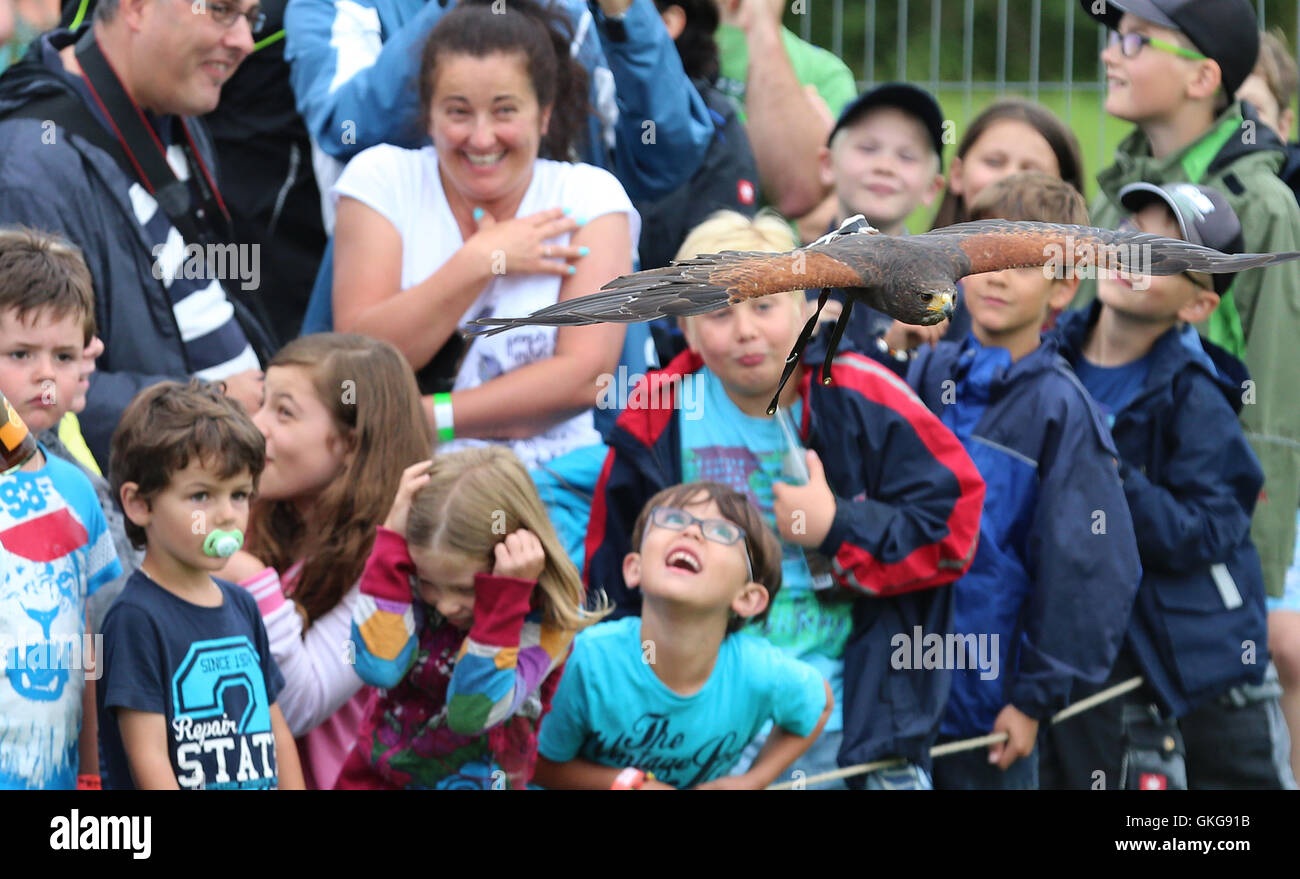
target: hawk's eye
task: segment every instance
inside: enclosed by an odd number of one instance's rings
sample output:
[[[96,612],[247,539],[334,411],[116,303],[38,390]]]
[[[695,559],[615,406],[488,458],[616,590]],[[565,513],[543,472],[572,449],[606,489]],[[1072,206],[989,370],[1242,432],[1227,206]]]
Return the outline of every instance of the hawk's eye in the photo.
[[[921,293],[920,296],[921,301],[928,303],[933,299],[933,293]]]

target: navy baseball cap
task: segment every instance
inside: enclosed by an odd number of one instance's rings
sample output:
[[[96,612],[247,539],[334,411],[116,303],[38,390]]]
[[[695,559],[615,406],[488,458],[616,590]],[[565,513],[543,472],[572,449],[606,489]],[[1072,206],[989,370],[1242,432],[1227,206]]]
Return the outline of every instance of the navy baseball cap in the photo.
[[[1173,183],[1160,186],[1144,182],[1136,182],[1123,187],[1119,193],[1120,202],[1126,210],[1135,213],[1156,200],[1163,201],[1175,218],[1185,241],[1230,254],[1243,252],[1244,248],[1242,227],[1239,219],[1221,192],[1209,187],[1187,183]],[[1231,284],[1236,273],[1210,274],[1216,292],[1222,295]]]
[[[1090,16],[1111,29],[1118,29],[1119,21],[1126,12],[1160,26],[1182,32],[1200,52],[1218,63],[1221,69],[1223,88],[1233,96],[1253,70],[1259,53],[1260,38],[1254,4],[1248,0],[1080,0]]]
[[[937,101],[928,91],[907,83],[896,82],[883,84],[860,95],[846,106],[828,136],[828,144],[842,128],[851,125],[872,109],[882,106],[895,107],[916,118],[921,122],[930,138],[935,153],[939,158],[941,171],[943,160],[943,133],[944,117]]]

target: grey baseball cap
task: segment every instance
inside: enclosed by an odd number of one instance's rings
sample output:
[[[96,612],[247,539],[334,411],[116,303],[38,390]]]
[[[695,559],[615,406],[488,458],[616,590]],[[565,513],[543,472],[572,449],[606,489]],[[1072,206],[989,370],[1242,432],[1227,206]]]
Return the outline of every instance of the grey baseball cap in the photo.
[[[1136,212],[1156,200],[1162,201],[1171,211],[1177,222],[1184,240],[1229,254],[1244,252],[1242,227],[1239,219],[1221,191],[1208,187],[1189,183],[1172,183],[1158,186],[1144,181],[1124,186],[1119,193],[1120,202],[1127,211]],[[1215,289],[1221,295],[1228,289],[1235,274],[1212,274]]]

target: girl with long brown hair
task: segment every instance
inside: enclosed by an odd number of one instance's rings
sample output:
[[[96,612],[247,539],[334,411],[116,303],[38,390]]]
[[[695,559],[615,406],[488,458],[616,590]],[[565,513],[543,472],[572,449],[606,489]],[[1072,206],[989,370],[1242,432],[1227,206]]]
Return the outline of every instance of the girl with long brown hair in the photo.
[[[249,544],[232,558],[222,576],[238,581],[258,599],[273,654],[287,682],[279,702],[299,746],[307,787],[330,788],[354,740],[371,693],[355,672],[348,643],[351,618],[360,596],[358,583],[378,527],[387,514],[405,467],[429,457],[433,441],[408,364],[390,344],[358,335],[326,333],[301,337],[283,348],[268,365],[263,404],[253,419],[267,441],[267,461],[250,521]]]
[[[1084,169],[1080,147],[1074,134],[1067,125],[1044,106],[1021,98],[1008,98],[989,105],[972,120],[959,143],[950,169],[948,186],[931,228],[938,228],[970,220],[968,207],[986,186],[1012,174],[1029,171],[1038,171],[1062,179],[1084,195]]]

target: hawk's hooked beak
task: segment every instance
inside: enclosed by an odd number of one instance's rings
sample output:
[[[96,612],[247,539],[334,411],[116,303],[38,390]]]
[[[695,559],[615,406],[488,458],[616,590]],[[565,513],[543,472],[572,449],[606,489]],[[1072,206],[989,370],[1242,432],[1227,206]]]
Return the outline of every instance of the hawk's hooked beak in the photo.
[[[933,298],[927,306],[929,312],[938,312],[942,314],[943,318],[950,318],[954,310],[954,296],[950,293],[944,293]]]

